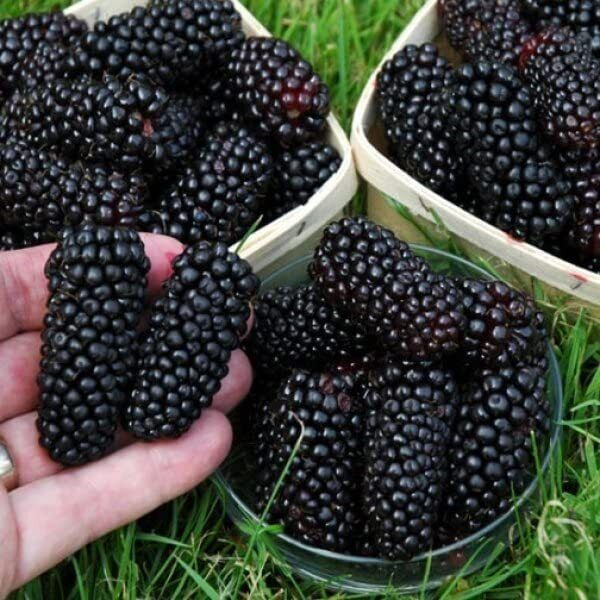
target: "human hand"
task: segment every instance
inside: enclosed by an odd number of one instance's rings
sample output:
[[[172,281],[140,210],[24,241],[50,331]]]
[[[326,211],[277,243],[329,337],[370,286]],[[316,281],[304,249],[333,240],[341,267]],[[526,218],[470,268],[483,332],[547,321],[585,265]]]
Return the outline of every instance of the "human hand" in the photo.
[[[53,246],[47,245],[25,250],[0,253],[0,439],[9,451],[18,473],[18,487],[8,493],[0,481],[0,599],[96,538],[137,518],[194,487],[210,475],[229,453],[232,437],[231,425],[224,414],[233,408],[249,391],[252,375],[249,361],[241,350],[233,352],[228,373],[211,409],[206,410],[188,433],[178,440],[147,444],[136,442],[125,432],[118,433],[115,451],[101,460],[76,469],[67,470],[50,460],[46,452],[38,444],[38,433],[35,425],[38,394],[36,379],[39,370],[40,336],[48,293],[43,268]],[[148,292],[151,297],[159,294],[161,283],[170,275],[172,259],[182,251],[181,244],[164,236],[142,235],[152,266]]]

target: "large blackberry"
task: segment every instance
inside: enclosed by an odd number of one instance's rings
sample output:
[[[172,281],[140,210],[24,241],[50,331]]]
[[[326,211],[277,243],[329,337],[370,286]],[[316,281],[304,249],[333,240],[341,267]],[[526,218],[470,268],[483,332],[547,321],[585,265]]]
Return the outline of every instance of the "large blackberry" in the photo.
[[[469,380],[465,387],[449,452],[450,472],[445,502],[442,512],[442,538],[453,538],[474,532],[511,509],[513,498],[521,493],[529,482],[535,468],[532,436],[538,445],[538,453],[544,436],[549,429],[549,404],[545,394],[547,362],[543,354],[534,354],[521,361],[503,367],[491,367],[469,374]]]
[[[76,81],[58,80],[22,94],[15,95],[7,105],[5,118],[32,142],[43,147],[57,146],[66,154],[91,161],[108,162],[116,168],[131,170],[147,164],[165,169],[180,158],[183,151],[180,135],[183,128],[173,121],[177,113],[167,112],[169,98],[163,89],[156,86],[146,79],[132,77],[124,83],[107,76],[101,81],[80,80]]]
[[[474,61],[483,59],[500,61],[511,64],[516,62],[524,44],[533,33],[531,26],[521,13],[520,0],[441,0],[439,5],[444,26],[453,47],[463,53],[465,60]]]
[[[170,86],[191,81],[223,62],[235,48],[241,44],[244,38],[241,28],[241,18],[231,2],[218,0],[156,0],[147,7],[137,6],[130,12],[111,16],[107,21],[99,21],[91,31],[82,36],[73,49],[72,56],[81,71],[100,78],[105,72],[125,80],[134,75],[144,74],[159,84]]]
[[[37,381],[41,390],[38,424],[41,445],[48,450],[52,459],[67,465],[76,465],[98,458],[107,451],[113,440],[119,414],[129,394],[135,367],[137,325],[143,308],[146,279],[149,263],[138,235],[131,230],[87,224],[79,228],[65,229],[46,266],[50,295],[42,339],[41,372]]]
[[[467,173],[470,184],[480,200],[476,206],[478,216],[484,216],[493,224],[517,237],[539,243],[544,237],[558,233],[563,230],[570,216],[574,200],[570,192],[570,186],[552,159],[550,149],[540,138],[537,131],[532,95],[515,68],[497,62],[479,61],[472,64],[465,64],[456,69],[455,81],[444,93],[444,111],[450,129],[456,137],[458,148],[465,153],[468,166]]]
[[[35,51],[38,46],[47,42],[70,44],[88,30],[85,22],[71,15],[66,15],[60,12],[49,12],[51,13],[31,14],[19,18],[0,20],[0,95],[8,93],[15,88],[21,74],[22,65],[27,63],[28,57]]]
[[[333,305],[360,321],[368,334],[372,335],[386,347],[400,354],[424,359],[452,353],[460,346],[464,321],[460,293],[453,282],[431,272],[423,260],[415,256],[406,244],[396,239],[393,233],[361,217],[344,219],[329,226],[325,231],[310,267],[316,286]]]
[[[11,142],[0,146],[0,215],[5,222],[26,232],[37,232],[41,241],[54,239],[62,227],[67,225],[76,226],[87,220],[104,225],[117,225],[135,227],[147,196],[147,186],[144,178],[136,174],[122,175],[99,165],[88,165],[80,162],[70,163],[51,151],[35,149],[22,142]]]
[[[577,32],[584,31],[596,35],[600,32],[600,3],[596,0],[521,0],[525,13],[539,29],[551,25],[566,26]]]
[[[257,512],[262,513],[274,492],[276,485],[293,453],[297,449],[268,516],[272,520],[282,522],[286,532],[303,543],[337,552],[350,553],[357,548],[357,534],[361,530],[358,498],[360,459],[360,434],[362,422],[362,404],[355,394],[353,379],[349,376],[336,375],[294,370],[265,409],[261,411],[262,415],[256,447],[257,468],[256,503]]]
[[[436,45],[428,43],[420,46],[407,45],[383,65],[377,80],[378,107],[385,127],[385,133],[393,160],[402,168],[434,191],[451,194],[458,188],[462,164],[455,150],[450,130],[443,125],[439,103],[441,90],[451,82],[453,69],[446,59],[439,55]]]
[[[266,372],[271,372],[295,367],[314,368],[329,362],[336,362],[365,353],[367,341],[357,324],[333,307],[311,286],[292,288],[284,286],[268,291],[259,297],[254,307],[255,322],[248,348],[254,367]]]
[[[177,437],[184,433],[200,415],[202,409],[208,407],[228,371],[228,364],[231,352],[239,346],[240,338],[246,331],[246,322],[250,314],[249,300],[257,293],[259,283],[250,266],[220,243],[200,242],[188,247],[174,262],[172,275],[165,285],[165,294],[153,307],[150,322],[150,328],[141,344],[137,378],[131,400],[126,412],[126,426],[135,436],[146,440]]]
[[[467,369],[474,366],[497,367],[511,361],[525,358],[544,340],[546,334],[543,315],[536,308],[531,298],[499,281],[487,281],[472,279],[466,279],[460,282],[467,320],[461,357]]]
[[[313,139],[324,129],[330,103],[329,90],[307,61],[303,60],[297,51],[283,40],[271,38],[252,37],[247,39],[241,47],[233,52],[225,68],[228,95],[231,101],[247,120],[258,127],[264,135],[272,136],[284,146],[294,146]]]
[[[456,382],[451,371],[439,365],[411,363],[391,363],[371,375],[370,388],[366,396],[367,407],[364,490],[363,502],[367,521],[365,550],[368,555],[379,555],[389,559],[409,559],[418,553],[429,549],[432,545],[447,476],[447,452],[456,405]]]
[[[585,37],[576,37],[569,30],[559,29],[543,32],[531,41],[524,50],[520,63],[526,79],[532,87],[535,105],[541,129],[562,147],[588,149],[600,146],[600,61],[593,59],[591,42]]]
[[[272,158],[267,146],[245,127],[233,123],[219,125],[211,134],[197,160],[176,177],[175,184],[164,191],[160,199],[160,209],[166,233],[186,243],[202,240],[221,241],[230,244],[241,239],[261,214],[265,195],[272,178]]]
[[[324,142],[311,142],[298,147],[283,151],[275,157],[274,166],[273,195],[266,209],[266,221],[271,221],[297,207],[306,203],[338,170],[342,161],[336,149]]]

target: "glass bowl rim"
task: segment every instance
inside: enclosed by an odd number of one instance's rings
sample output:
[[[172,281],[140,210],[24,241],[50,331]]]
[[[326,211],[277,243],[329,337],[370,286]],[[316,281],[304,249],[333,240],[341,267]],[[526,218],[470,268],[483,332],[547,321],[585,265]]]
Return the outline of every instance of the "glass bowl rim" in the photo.
[[[509,510],[486,526],[454,543],[420,553],[408,561],[386,559],[336,553],[332,551],[307,545],[284,533],[271,534],[301,551],[339,562],[386,567],[416,563],[440,557],[461,549],[493,532],[511,518],[533,494],[544,477],[551,461],[556,452],[561,435],[564,403],[562,381],[557,357],[549,341],[546,341],[547,355],[549,359],[548,377],[555,390],[555,405],[551,419],[553,424],[551,437],[539,471],[527,487],[518,497]],[[213,475],[243,514],[255,523],[261,523],[261,518],[238,496],[221,467]],[[490,280],[494,279],[491,274],[468,260],[426,245],[409,243],[410,249],[440,256],[463,265],[479,273],[482,277]],[[281,267],[269,275],[261,284],[263,285],[310,259],[313,255],[307,254]]]

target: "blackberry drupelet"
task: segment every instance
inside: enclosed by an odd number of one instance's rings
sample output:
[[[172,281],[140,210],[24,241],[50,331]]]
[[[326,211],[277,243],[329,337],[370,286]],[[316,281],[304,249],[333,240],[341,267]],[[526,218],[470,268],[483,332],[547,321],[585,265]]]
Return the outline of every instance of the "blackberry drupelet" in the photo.
[[[550,407],[545,393],[546,383],[547,360],[541,352],[511,365],[487,368],[469,375],[470,381],[466,383],[449,452],[450,472],[441,521],[443,525],[441,539],[451,539],[477,531],[509,510],[513,504],[513,498],[521,493],[534,475],[535,467],[532,434],[537,444],[537,452],[541,452],[543,437],[549,430]]]
[[[266,292],[257,299],[254,307],[255,323],[248,345],[248,350],[253,366],[258,370],[267,372],[282,371],[296,367],[307,368],[314,368],[330,362],[337,362],[364,354],[367,346],[367,339],[357,324],[329,304],[312,285],[295,288],[283,286]]]
[[[324,142],[311,142],[298,147],[283,151],[275,156],[274,167],[273,196],[266,209],[266,221],[272,221],[293,209],[308,202],[313,195],[336,173],[341,166],[342,160],[336,149]]]
[[[262,413],[262,424],[255,449],[257,462],[256,509],[260,515],[264,511],[279,479],[297,446],[297,451],[278,491],[268,517],[272,521],[282,523],[286,532],[301,542],[336,552],[351,553],[356,550],[358,534],[362,528],[358,503],[359,473],[361,461],[360,433],[362,424],[362,403],[354,394],[353,377],[294,370]]]
[[[329,90],[310,64],[301,57],[298,52],[281,39],[253,37],[247,39],[242,46],[234,51],[226,65],[224,73],[229,101],[241,112],[243,118],[257,127],[264,135],[272,137],[285,147],[295,146],[314,139],[324,130],[330,103]]]
[[[117,169],[134,170],[147,164],[155,168],[167,168],[175,160],[179,159],[182,150],[178,136],[182,128],[169,117],[172,113],[167,112],[169,98],[164,90],[144,78],[133,77],[123,83],[107,75],[102,81],[76,81],[58,80],[21,95],[17,94],[5,105],[6,118],[34,144],[45,147],[57,147],[66,154],[93,162],[107,162]]]
[[[545,339],[546,333],[543,315],[537,310],[531,297],[518,291],[499,281],[488,281],[472,279],[466,279],[459,282],[463,295],[467,323],[460,359],[468,369],[475,367],[496,367],[510,361],[525,359]]]
[[[370,380],[371,387],[365,398],[367,406],[364,489],[363,505],[367,519],[365,551],[368,555],[377,555],[393,560],[407,560],[432,546],[447,477],[447,453],[457,401],[455,380],[451,370],[436,364],[399,362],[389,364],[373,373]]]
[[[147,196],[147,186],[144,178],[137,174],[122,175],[106,167],[77,162],[71,163],[51,151],[39,150],[19,141],[0,145],[0,217],[8,224],[25,232],[36,233],[39,237],[38,242],[54,240],[62,227],[78,225],[87,220],[97,224],[136,227]]]
[[[377,94],[379,111],[385,127],[385,133],[393,160],[402,168],[434,191],[452,194],[458,187],[463,165],[455,151],[449,129],[444,126],[440,109],[440,91],[452,81],[453,69],[446,59],[439,55],[436,45],[428,43],[420,46],[410,45],[403,48],[384,64],[377,80]]]
[[[39,45],[47,42],[71,44],[88,30],[85,22],[73,16],[64,14],[60,12],[48,12],[50,13],[31,14],[19,18],[0,20],[0,95],[9,93],[14,89],[19,78],[22,66]]]
[[[80,70],[99,78],[106,72],[124,81],[133,75],[146,75],[156,82],[169,87],[187,83],[213,69],[223,62],[235,48],[240,46],[244,38],[241,28],[241,18],[231,2],[218,0],[158,0],[147,7],[135,6],[131,12],[114,15],[107,20],[98,22],[91,31],[83,35],[73,50],[73,56]]]
[[[176,177],[174,185],[163,191],[160,198],[160,212],[165,225],[165,232],[187,244],[200,240],[221,241],[229,244],[241,239],[261,215],[265,195],[272,178],[272,158],[267,145],[242,125],[232,123],[219,125],[211,134],[197,160]]]
[[[258,290],[259,282],[248,263],[229,251],[226,245],[200,242],[186,248],[174,262],[172,275],[164,286],[166,294],[156,302],[152,310],[149,329],[140,347],[137,377],[132,396],[125,415],[126,427],[137,437],[147,440],[178,437],[187,431],[200,415],[202,409],[210,405],[228,371],[228,363],[232,351],[239,347],[240,337],[245,333],[250,311],[249,302]]]
[[[414,254],[406,244],[396,239],[393,233],[361,217],[344,219],[329,226],[325,231],[309,269],[316,286],[329,302],[355,319],[359,319],[367,334],[376,338],[386,347],[397,353],[425,359],[453,353],[460,346],[464,319],[460,293],[453,282],[430,271],[428,265]]]
[[[118,419],[131,388],[135,366],[137,326],[142,311],[149,263],[137,233],[131,230],[87,224],[79,228],[66,228],[46,265],[50,293],[42,338],[41,372],[38,381],[41,393],[37,425],[40,435],[40,444],[47,449],[52,459],[66,465],[77,465],[99,458],[108,450],[113,441]]]
[[[532,87],[535,106],[541,129],[553,140],[564,148],[592,149],[600,146],[600,61],[593,57],[590,39],[586,35],[576,37],[569,30],[560,29],[543,32],[531,41],[524,50],[520,62],[525,78]]]

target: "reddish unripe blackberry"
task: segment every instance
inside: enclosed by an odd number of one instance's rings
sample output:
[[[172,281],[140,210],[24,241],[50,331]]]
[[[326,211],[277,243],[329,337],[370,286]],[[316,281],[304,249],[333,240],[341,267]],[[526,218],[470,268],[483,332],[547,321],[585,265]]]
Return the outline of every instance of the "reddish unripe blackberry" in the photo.
[[[310,266],[310,271],[316,286],[327,299],[340,310],[359,320],[367,333],[379,340],[385,347],[403,355],[426,359],[454,352],[460,346],[464,319],[460,294],[453,282],[431,272],[427,264],[413,253],[407,245],[396,238],[393,233],[362,217],[344,219],[331,225],[326,229]]]
[[[224,244],[200,242],[186,248],[173,264],[173,273],[164,285],[165,294],[156,303],[152,309],[149,328],[141,342],[136,380],[125,418],[126,427],[137,437],[147,440],[178,437],[187,431],[205,408],[210,405],[228,371],[228,363],[232,351],[239,347],[240,337],[246,332],[246,322],[250,315],[250,300],[258,290],[259,282],[248,263],[229,251]]]
[[[263,134],[274,138],[282,145],[287,147],[310,141],[323,131],[330,104],[329,90],[307,61],[285,41],[273,38],[252,37],[247,39],[241,47],[233,52],[224,69],[228,94],[232,103],[242,114],[244,118],[260,129]]]
[[[136,360],[137,326],[143,308],[146,279],[149,263],[137,233],[131,230],[87,224],[75,229],[66,228],[46,265],[50,293],[42,336],[41,372],[38,379],[41,394],[37,425],[40,435],[40,444],[47,449],[52,459],[66,465],[75,465],[99,458],[108,450],[113,441],[119,415],[130,392]]]
[[[261,215],[265,196],[272,178],[272,159],[268,146],[246,128],[236,123],[219,125],[210,135],[197,160],[176,176],[174,185],[165,189],[160,198],[160,212],[165,225],[163,231],[187,244],[200,240],[221,241],[230,244],[241,239]]]
[[[3,92],[8,93],[15,88],[20,77],[23,64],[27,63],[29,57],[39,45],[46,43],[59,43],[70,44],[88,30],[85,22],[71,15],[66,15],[61,12],[48,12],[50,13],[30,14],[22,17],[0,21],[0,97]]]
[[[451,371],[439,365],[424,363],[397,363],[389,364],[371,374],[369,390],[365,397],[367,406],[364,490],[363,503],[367,520],[365,549],[367,554],[381,556],[392,560],[409,559],[432,546],[447,475],[447,453],[457,401],[455,380]]]
[[[54,240],[61,228],[67,225],[74,226],[89,220],[97,224],[136,227],[147,196],[147,185],[143,176],[136,174],[120,174],[100,165],[90,165],[79,162],[70,163],[52,151],[38,150],[23,142],[10,142],[0,147],[0,215],[5,222],[24,231],[37,232],[41,241]]]
[[[270,521],[282,523],[286,533],[303,543],[337,552],[354,553],[358,543],[358,534],[362,528],[358,503],[360,459],[361,449],[360,438],[363,408],[360,399],[355,396],[353,377],[298,370],[294,370],[283,383],[278,392],[261,411],[255,454],[257,464],[256,509],[259,514],[263,513],[288,462],[297,447],[294,457],[267,516]]]
[[[442,511],[442,538],[463,537],[478,530],[507,512],[513,506],[513,498],[521,494],[535,473],[534,439],[538,453],[543,453],[543,440],[549,429],[550,408],[546,395],[547,362],[542,353],[506,366],[493,366],[470,374],[463,393],[449,452],[450,473]]]
[[[377,95],[379,111],[383,121],[392,159],[403,169],[433,190],[450,194],[457,189],[463,165],[455,151],[449,129],[444,126],[440,109],[440,92],[452,79],[452,68],[446,59],[440,56],[436,46],[428,43],[420,46],[408,45],[402,49],[383,65],[377,80]]]
[[[545,338],[546,334],[543,315],[537,310],[533,301],[528,295],[518,291],[499,281],[488,281],[472,279],[465,279],[460,282],[467,321],[461,358],[469,369],[474,366],[497,367],[508,360],[512,361],[526,358]]]
[[[80,80],[76,81],[57,80],[23,94],[15,95],[6,106],[5,118],[33,143],[45,147],[58,147],[65,154],[90,161],[105,162],[119,169],[131,170],[147,165],[165,169],[180,158],[184,150],[181,146],[181,125],[175,122],[176,113],[168,112],[169,98],[164,90],[146,79],[132,77],[124,83],[107,76],[101,81]]]
[[[526,79],[532,87],[535,106],[541,129],[562,147],[588,149],[600,146],[600,61],[593,58],[591,45],[585,37],[576,37],[568,30],[560,29],[544,32],[537,37],[525,48],[520,64]]]
[[[342,160],[336,149],[324,142],[311,142],[306,144],[280,152],[275,156],[272,197],[266,208],[266,220],[271,221],[305,203],[339,170]]]
[[[160,0],[152,3],[147,7],[138,6],[129,12],[111,16],[108,20],[96,23],[93,29],[81,37],[73,50],[72,55],[80,70],[97,78],[108,72],[124,81],[134,75],[146,75],[156,82],[169,86],[193,80],[219,65],[228,57],[232,50],[240,45],[244,38],[241,28],[241,18],[231,2],[216,0]]]
[[[337,362],[365,353],[367,343],[366,336],[354,322],[328,303],[314,287],[308,286],[293,288],[282,286],[266,292],[257,299],[254,306],[255,323],[248,346],[248,351],[254,367],[265,372],[271,372],[299,367],[306,368],[314,368],[329,362]]]

